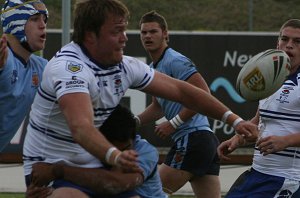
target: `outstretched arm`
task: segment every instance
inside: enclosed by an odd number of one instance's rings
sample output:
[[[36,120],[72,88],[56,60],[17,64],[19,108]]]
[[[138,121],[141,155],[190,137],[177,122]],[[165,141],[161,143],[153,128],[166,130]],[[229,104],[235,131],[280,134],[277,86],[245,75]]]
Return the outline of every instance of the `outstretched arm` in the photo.
[[[229,111],[229,108],[227,107],[217,99],[213,96],[205,91],[194,86],[186,82],[174,79],[168,76],[163,74],[156,71],[154,78],[150,84],[143,90],[147,93],[152,95],[161,97],[178,102],[182,104],[188,108],[198,112],[202,114],[215,119],[220,120],[224,117],[225,113]],[[226,118],[225,122],[232,126],[240,135],[248,136],[252,136],[252,134],[257,133],[257,126],[249,121],[244,121],[237,115],[231,112]],[[164,86],[161,86],[161,82],[164,82]]]
[[[181,125],[185,122],[191,119],[197,112],[191,110],[183,106],[179,113],[175,116],[171,120],[160,123],[162,124],[157,125],[155,129],[155,133],[161,138],[165,138],[172,134]],[[190,76],[186,81],[187,82],[209,93],[210,93],[209,87],[201,75],[197,72]]]

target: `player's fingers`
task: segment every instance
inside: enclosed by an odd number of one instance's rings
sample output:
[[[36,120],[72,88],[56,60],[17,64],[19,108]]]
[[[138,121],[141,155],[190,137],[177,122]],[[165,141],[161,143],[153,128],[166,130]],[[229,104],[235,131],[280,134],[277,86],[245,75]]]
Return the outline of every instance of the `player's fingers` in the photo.
[[[230,161],[230,157],[228,157],[229,152],[225,150],[226,151],[222,151],[217,154],[219,154],[219,158],[222,160],[228,161],[229,159]]]
[[[142,172],[142,171],[138,165],[137,162],[137,157],[138,157],[137,153],[133,150],[126,150],[128,151],[123,151],[120,155],[116,157],[115,162],[117,166],[121,167],[124,171],[131,172]]]

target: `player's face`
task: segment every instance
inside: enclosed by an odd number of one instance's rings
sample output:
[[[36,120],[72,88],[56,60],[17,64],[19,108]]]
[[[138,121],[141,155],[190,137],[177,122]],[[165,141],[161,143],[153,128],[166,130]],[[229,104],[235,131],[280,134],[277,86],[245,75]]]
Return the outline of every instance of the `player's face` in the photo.
[[[104,65],[110,65],[119,63],[122,59],[123,54],[123,50],[125,47],[128,39],[126,35],[127,21],[124,17],[109,15],[100,30],[98,36],[95,40],[95,44],[94,53],[92,52],[95,59],[99,62]]]
[[[142,23],[141,26],[140,38],[143,45],[146,50],[150,52],[154,52],[162,49],[164,50],[167,45],[167,43],[166,39],[168,35],[167,31],[163,31],[157,22],[150,22],[148,23]]]
[[[44,49],[45,45],[46,37],[46,25],[45,20],[46,22],[46,16],[42,14],[38,14],[31,16],[28,20],[25,26],[25,33],[27,40],[28,43],[30,47],[33,51],[38,51]]]
[[[291,61],[292,70],[290,71],[295,72],[297,69],[299,65],[300,67],[300,30],[299,28],[287,27],[283,29],[280,37],[278,43],[278,49],[285,51],[289,56]]]

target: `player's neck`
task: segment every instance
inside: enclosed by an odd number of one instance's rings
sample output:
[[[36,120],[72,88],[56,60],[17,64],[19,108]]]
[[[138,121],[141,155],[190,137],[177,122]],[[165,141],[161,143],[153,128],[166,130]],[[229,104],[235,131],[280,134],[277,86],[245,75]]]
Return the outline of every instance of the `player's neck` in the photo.
[[[15,53],[22,58],[23,58],[27,63],[31,54],[31,52],[30,52],[24,48],[16,37],[12,35],[7,35],[7,39],[10,46],[14,53]]]
[[[167,46],[162,46],[162,47],[152,51],[149,51],[149,54],[154,64],[158,62],[161,58],[161,57],[163,54],[165,50],[168,46],[166,45]]]

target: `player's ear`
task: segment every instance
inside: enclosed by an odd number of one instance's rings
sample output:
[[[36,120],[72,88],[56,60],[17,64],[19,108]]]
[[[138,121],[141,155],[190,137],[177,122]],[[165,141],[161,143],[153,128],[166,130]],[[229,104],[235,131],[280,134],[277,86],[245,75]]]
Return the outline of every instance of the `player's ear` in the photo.
[[[163,35],[167,43],[169,42],[169,38],[168,31],[167,30],[163,30]]]
[[[96,38],[97,40],[97,34],[96,36],[95,32],[91,31],[86,31],[85,34],[85,38],[84,39],[87,43],[91,43],[91,44],[95,43]]]

